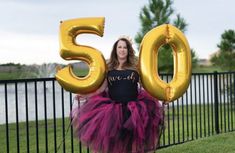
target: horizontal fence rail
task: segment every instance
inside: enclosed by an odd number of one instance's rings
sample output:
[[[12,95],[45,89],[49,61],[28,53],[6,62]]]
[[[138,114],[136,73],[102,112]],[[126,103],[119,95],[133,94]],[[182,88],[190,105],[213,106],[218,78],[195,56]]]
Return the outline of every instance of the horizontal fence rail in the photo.
[[[54,78],[44,78],[42,79],[3,80],[0,80],[0,141],[1,145],[0,149],[0,153],[10,153],[31,152],[35,153],[48,152],[77,152],[81,153],[90,152],[88,148],[82,147],[81,142],[74,138],[73,129],[71,125],[70,113],[73,107],[77,107],[78,103],[74,100],[75,94],[65,91],[57,82]],[[220,133],[234,131],[235,127],[235,72],[231,72],[219,73],[215,72],[213,73],[194,73],[192,76],[190,86],[183,96],[171,103],[164,105],[165,109],[164,113],[165,119],[165,128],[162,133],[159,146],[161,148],[194,140],[199,138],[211,136]],[[170,82],[173,76],[169,74],[162,74],[161,77],[165,82]]]

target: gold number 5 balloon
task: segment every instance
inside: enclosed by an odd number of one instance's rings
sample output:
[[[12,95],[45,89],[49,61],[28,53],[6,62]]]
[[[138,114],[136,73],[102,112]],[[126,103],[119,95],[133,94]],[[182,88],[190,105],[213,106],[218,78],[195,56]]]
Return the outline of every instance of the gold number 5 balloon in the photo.
[[[74,93],[83,94],[89,93],[94,91],[99,88],[104,80],[106,75],[105,76],[106,70],[106,66],[104,58],[101,52],[96,49],[89,46],[85,46],[74,43],[77,35],[85,33],[100,35],[98,36],[103,36],[104,22],[104,18],[102,17],[100,18],[85,18],[63,21],[60,26],[60,56],[66,60],[81,60],[86,62],[89,66],[89,72],[87,76],[83,77],[77,77],[73,72],[71,66],[68,66],[58,71],[56,75],[56,78],[60,85],[64,87],[65,89]]]
[[[143,86],[152,96],[164,101],[169,102],[174,100],[178,98],[183,95],[183,94],[187,89],[190,81],[191,73],[191,52],[186,38],[182,32],[174,26],[167,24],[155,28],[148,32],[144,37],[141,43],[140,50],[140,58],[139,62],[140,68],[140,74]],[[174,64],[174,73],[173,78],[169,84],[160,79],[158,72],[158,58],[156,58],[158,54],[159,48],[165,44],[169,44],[173,50]]]

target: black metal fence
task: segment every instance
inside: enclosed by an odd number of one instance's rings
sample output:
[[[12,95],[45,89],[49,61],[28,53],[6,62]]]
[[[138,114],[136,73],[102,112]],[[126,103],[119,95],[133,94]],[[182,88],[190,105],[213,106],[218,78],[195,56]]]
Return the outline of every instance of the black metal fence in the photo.
[[[89,149],[82,147],[81,143],[76,140],[73,136],[73,130],[70,124],[70,110],[77,105],[73,100],[75,95],[63,90],[53,77],[44,79],[7,80],[0,81],[0,153],[10,153],[31,152],[35,153],[50,152],[89,152]],[[161,137],[160,148],[190,141],[200,138],[235,130],[235,72],[215,73],[196,73],[192,75],[191,83],[187,91],[182,97],[171,103],[165,106],[165,129]],[[162,79],[168,82],[171,80],[171,75],[162,75]]]

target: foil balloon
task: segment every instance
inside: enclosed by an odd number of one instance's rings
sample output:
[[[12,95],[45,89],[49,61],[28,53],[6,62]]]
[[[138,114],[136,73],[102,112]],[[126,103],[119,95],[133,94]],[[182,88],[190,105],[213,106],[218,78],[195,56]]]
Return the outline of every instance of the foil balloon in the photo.
[[[104,28],[104,17],[98,18],[86,18],[74,19],[61,22],[60,29],[60,54],[63,59],[68,60],[80,60],[86,62],[89,66],[89,72],[87,76],[83,77],[78,77],[74,74],[71,65],[59,70],[56,75],[56,79],[63,88],[68,91],[79,94],[87,94],[93,92],[101,86],[105,78],[106,69],[106,65],[105,60],[101,52],[96,49],[89,46],[80,45],[75,42],[76,37],[80,34],[95,34],[102,37]]]
[[[145,90],[149,92],[149,94],[158,99],[163,101],[168,102],[172,101],[182,96],[187,89],[190,81],[191,75],[191,53],[189,45],[185,36],[180,30],[173,26],[168,24],[165,24],[160,26],[153,29],[146,34],[143,39],[140,46],[140,55],[139,59],[140,71],[140,75],[143,86]],[[165,44],[169,44],[173,50],[174,64],[174,72],[173,79],[168,83],[164,82],[159,76],[158,71],[158,52],[160,47]]]

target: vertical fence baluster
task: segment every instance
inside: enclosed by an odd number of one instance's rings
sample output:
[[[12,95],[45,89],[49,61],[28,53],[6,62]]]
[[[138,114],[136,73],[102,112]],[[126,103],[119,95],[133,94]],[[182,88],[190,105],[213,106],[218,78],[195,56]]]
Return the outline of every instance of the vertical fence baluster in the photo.
[[[82,145],[80,140],[79,143],[79,153],[82,153]]]
[[[89,147],[87,147],[87,153],[89,153]]]
[[[62,134],[63,148],[63,153],[67,152],[66,151],[65,138],[65,118],[64,114],[65,116],[64,111],[64,90],[62,87],[61,89],[62,103],[61,102],[62,106]]]
[[[203,120],[204,134],[204,138],[206,135],[206,113],[205,106],[206,108],[205,103],[205,78],[202,74],[202,89],[203,87],[202,93],[203,97],[202,95],[203,99]]]
[[[79,153],[82,153],[82,145],[80,139],[79,142]],[[79,109],[81,105],[80,102],[80,98],[78,101],[78,107]],[[89,149],[88,147],[87,149]]]
[[[213,106],[209,104],[213,103],[212,102],[212,99],[210,102],[209,91],[209,86],[208,75],[206,75],[206,84],[207,90],[206,88],[207,93],[206,91],[207,95],[207,120],[208,120],[207,124],[208,134],[206,135],[210,136],[210,108],[209,110],[210,106]]]
[[[17,148],[17,153],[21,152],[20,151],[20,146],[19,131],[19,117],[18,108],[19,110],[18,103],[18,85],[16,81],[15,83],[15,99],[16,113],[16,134]]]
[[[219,107],[220,113],[219,111],[220,115],[220,128],[222,132],[223,130],[223,112],[222,97],[222,85],[221,76],[222,75],[218,74],[219,84],[218,88],[219,88],[218,92],[219,91],[218,95],[219,97]]]
[[[177,130],[178,136],[177,134],[178,142],[177,143],[181,142],[180,141],[180,122],[179,118],[180,120],[179,107],[179,101],[177,98],[176,102],[177,100],[176,106],[177,104],[177,109],[176,107],[177,111]]]
[[[227,72],[226,77],[226,90],[227,88],[226,93],[227,97],[226,98],[227,102],[226,100],[227,108],[227,113],[228,121],[227,119],[228,127],[228,131],[230,131],[230,104],[229,91],[229,87],[230,89],[229,84],[229,80],[228,82],[229,78],[229,74]]]
[[[218,85],[217,81],[218,83],[217,74],[218,76],[217,71],[215,71],[214,74],[214,102],[215,100],[214,106],[215,104],[214,108],[215,106],[214,110],[215,108],[215,114],[214,112],[215,116],[215,129],[217,135],[219,132],[219,111],[218,104],[219,106],[218,99]]]
[[[28,111],[28,86],[26,81],[25,84],[25,105],[26,111],[25,109],[26,113],[26,139],[27,149],[27,153],[31,152],[30,151],[29,144],[29,126]]]
[[[174,101],[172,104],[172,112],[173,110],[172,114],[173,124],[172,122],[173,126],[172,124],[173,132],[173,144],[177,143],[175,141],[175,112]]]
[[[35,120],[36,134],[36,152],[39,153],[39,133],[38,128],[39,130],[38,125],[38,99],[37,94],[38,96],[37,87],[37,81],[34,82],[35,97],[35,118],[36,122]]]
[[[207,101],[207,126],[208,134],[206,135],[210,136],[210,106],[212,106],[212,99],[210,102],[209,89],[209,83],[208,79],[209,75],[206,75],[206,91],[207,97],[206,95]],[[211,76],[210,79],[212,79]]]
[[[195,92],[195,124],[196,128],[195,126],[196,134],[196,139],[198,139],[198,122],[197,124],[198,120],[198,118],[197,114],[198,116],[197,111],[197,86],[196,77],[197,79],[196,74],[194,78]]]
[[[6,125],[5,123],[6,127],[6,134],[5,132],[6,136],[6,149],[7,153],[9,153],[10,149],[9,151],[9,127],[8,123],[9,125],[8,120],[8,100],[7,87],[7,83],[4,84],[5,90],[5,119]]]
[[[46,81],[43,81],[43,87],[44,101],[44,117],[45,121],[44,119],[45,123],[45,145],[46,153],[48,153],[48,134],[47,119],[47,99],[46,94],[47,96],[46,92],[47,88],[46,85]]]
[[[229,93],[230,97],[230,110],[231,108],[230,112],[231,118],[230,123],[231,121],[231,131],[233,131],[233,113],[234,109],[233,104],[233,95],[232,90],[233,92],[232,78],[233,74],[231,72],[230,74],[230,78],[229,82],[230,88],[230,93],[229,91],[230,95]]]
[[[210,81],[211,83],[211,89],[210,87],[211,91],[210,89],[211,93],[211,102],[212,100],[211,105],[211,120],[212,124],[211,125],[211,129],[212,134],[213,136],[215,130],[214,127],[215,122],[214,124],[215,115],[214,117],[215,103],[215,98],[214,94],[215,96],[214,90],[215,92],[215,87],[214,80],[215,82],[214,74],[212,74],[211,77]],[[213,91],[211,90],[214,89]],[[216,97],[218,98],[218,96]],[[218,99],[216,100],[218,101]]]
[[[56,107],[55,92],[55,82],[53,79],[52,84],[52,91],[53,105],[53,124],[54,130],[53,128],[54,134],[54,152],[56,153],[57,151],[57,131],[55,130],[57,130],[56,115]]]
[[[235,71],[233,74],[233,113],[234,119],[235,119]],[[235,122],[235,120],[233,122],[234,124]]]
[[[189,111],[188,104],[189,106],[188,101],[188,95],[189,93],[187,89],[186,94],[186,125],[187,129],[186,127],[187,135],[187,142],[189,139]]]
[[[170,120],[170,104],[167,104],[167,122],[168,136],[168,145],[172,144],[171,143],[171,139],[170,128],[171,127]],[[169,77],[169,75],[166,75],[166,80],[168,83]]]
[[[162,139],[163,142],[162,145],[160,143],[160,146],[164,146],[166,145],[166,144],[165,140],[166,142],[165,134],[165,129],[162,133],[161,139],[162,137],[163,141]],[[166,79],[167,77],[167,75],[162,75],[161,78],[163,81],[165,77]],[[165,106],[164,105],[166,104],[162,103],[163,110],[164,109],[165,109]],[[164,112],[164,121],[166,117],[165,117],[165,110],[162,111],[164,111],[163,114]],[[161,141],[160,140],[160,142],[161,142]]]
[[[167,104],[167,124],[168,138],[168,145],[172,144],[171,143],[171,139],[170,126],[171,128],[170,119],[170,111],[169,113],[170,109],[170,105],[169,107],[170,104]]]
[[[182,142],[186,141],[185,140],[185,133],[184,120],[184,105],[183,100],[184,102],[184,97],[183,95],[181,101],[182,115],[182,136],[183,134],[182,138]]]
[[[74,151],[73,137],[73,128],[72,123],[70,127],[71,131],[70,129],[71,141],[71,152],[73,153]],[[73,101],[72,97],[72,93],[69,93],[70,101],[70,113],[72,111]],[[70,122],[72,122],[72,118],[70,118]]]
[[[222,79],[223,83],[222,81],[223,85],[222,87],[224,88],[222,88],[223,100],[223,108],[224,106],[223,110],[224,122],[224,130],[226,133],[227,128],[226,123],[226,104],[225,99],[226,101],[225,96],[226,98],[225,94],[226,90],[225,89],[225,82],[224,77],[225,79],[225,74],[222,74]]]
[[[194,126],[193,122],[194,124],[193,119],[193,98],[192,93],[193,95],[192,86],[193,81],[191,79],[190,92],[190,106],[191,120],[191,140],[195,139],[194,138],[194,131],[193,124]],[[191,76],[194,77],[194,75]]]
[[[198,77],[199,81],[198,82],[198,87],[199,91],[198,89],[199,97],[198,96],[199,105],[199,127],[200,129],[199,130],[200,138],[202,138],[202,118],[201,105],[202,107],[201,102],[202,99],[201,94],[201,76],[199,73]]]

